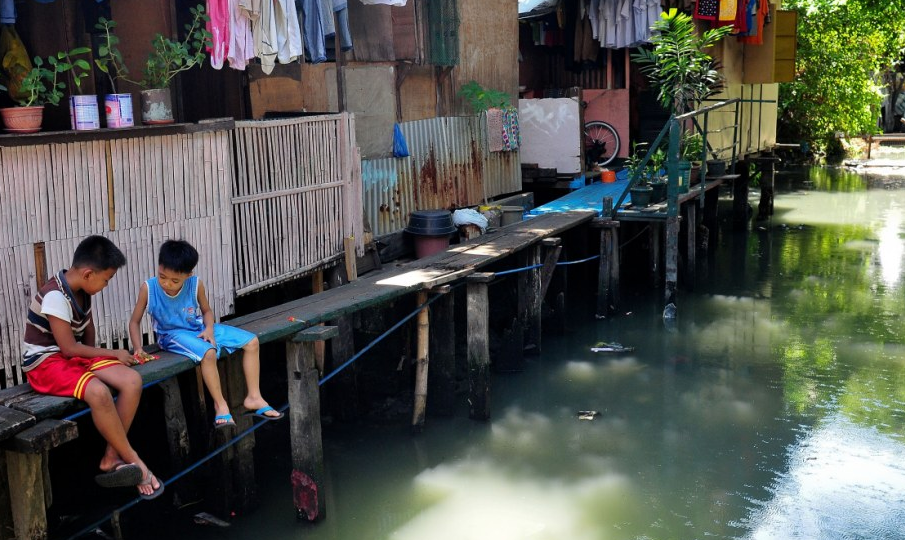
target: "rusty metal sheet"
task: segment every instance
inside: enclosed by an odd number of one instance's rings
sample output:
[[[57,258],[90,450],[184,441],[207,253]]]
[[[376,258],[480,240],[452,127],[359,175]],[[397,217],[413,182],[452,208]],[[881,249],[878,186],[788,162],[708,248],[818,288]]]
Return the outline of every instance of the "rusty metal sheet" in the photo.
[[[415,210],[472,206],[502,194],[521,191],[520,162],[518,152],[487,152],[486,120],[482,117],[443,117],[400,124],[410,153],[409,157],[363,160],[362,167],[365,212],[372,224],[375,235],[387,234],[404,228],[410,213]]]

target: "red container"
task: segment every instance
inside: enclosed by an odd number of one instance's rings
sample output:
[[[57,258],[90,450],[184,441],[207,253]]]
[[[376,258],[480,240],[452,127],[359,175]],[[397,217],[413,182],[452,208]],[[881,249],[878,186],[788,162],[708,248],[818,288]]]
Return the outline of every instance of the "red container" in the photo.
[[[448,248],[450,239],[449,235],[436,236],[414,235],[414,243],[416,258],[420,259],[443,251]]]

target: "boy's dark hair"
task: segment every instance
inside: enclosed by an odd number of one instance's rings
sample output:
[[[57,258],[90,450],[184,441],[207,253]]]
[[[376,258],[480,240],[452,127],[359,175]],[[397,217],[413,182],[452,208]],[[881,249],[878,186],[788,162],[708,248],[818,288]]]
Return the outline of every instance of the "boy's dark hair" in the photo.
[[[126,258],[119,248],[108,239],[102,236],[93,235],[86,238],[78,245],[73,255],[72,268],[90,268],[96,271],[104,271],[110,269],[118,269],[122,267],[126,264]]]
[[[192,272],[197,264],[199,259],[199,255],[196,249],[190,244],[184,240],[167,240],[160,247],[158,259],[158,264],[166,269],[181,273],[188,274]]]

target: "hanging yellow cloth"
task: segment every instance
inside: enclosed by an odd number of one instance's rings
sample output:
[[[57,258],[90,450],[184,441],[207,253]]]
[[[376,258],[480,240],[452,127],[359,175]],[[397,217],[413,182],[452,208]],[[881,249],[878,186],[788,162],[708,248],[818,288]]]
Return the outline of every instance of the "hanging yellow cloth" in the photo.
[[[21,83],[33,66],[24,45],[13,26],[4,25],[0,31],[0,57],[2,61],[0,65],[0,80],[7,87],[10,97],[15,100],[23,99],[28,96],[20,90]]]

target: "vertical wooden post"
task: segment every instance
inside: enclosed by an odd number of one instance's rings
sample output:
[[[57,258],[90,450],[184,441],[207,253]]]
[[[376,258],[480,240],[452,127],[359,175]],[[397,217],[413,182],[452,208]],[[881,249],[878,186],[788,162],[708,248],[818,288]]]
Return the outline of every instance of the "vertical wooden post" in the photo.
[[[425,289],[417,293],[417,306],[424,306],[416,317],[417,323],[416,366],[414,397],[414,406],[412,422],[412,432],[419,432],[423,430],[425,416],[427,395],[427,383],[429,367],[429,308],[425,305],[428,300],[428,293]]]
[[[771,155],[765,155],[765,156],[754,160],[758,165],[761,171],[760,186],[760,199],[758,207],[758,211],[757,220],[761,221],[769,219],[774,213],[774,168],[775,162],[779,160]]]
[[[658,285],[661,270],[660,263],[663,225],[658,222],[650,222],[650,267],[651,277],[654,284]]]
[[[187,465],[190,452],[190,441],[183,403],[177,378],[173,377],[162,381],[158,385],[162,392],[166,427],[166,432],[172,468],[174,470],[181,470]],[[192,500],[186,492],[190,488],[188,483],[183,482],[175,485],[177,491],[174,501],[177,505]]]
[[[323,375],[325,366],[325,343],[321,341],[315,343],[316,365],[319,373]],[[312,294],[316,294],[324,291],[324,274],[323,269],[317,269],[312,275]]]
[[[232,468],[233,488],[229,494],[231,505],[230,509],[242,512],[247,511],[252,505],[256,498],[256,489],[254,459],[255,435],[253,431],[235,443],[234,464]],[[226,376],[226,383],[224,387],[224,393],[230,405],[231,410],[236,411],[243,405],[246,388],[241,351],[226,358],[221,364]],[[244,430],[250,428],[253,423],[253,416],[234,415],[238,430]]]
[[[330,388],[325,393],[330,409],[330,413],[334,415],[340,420],[347,421],[356,419],[359,415],[357,396],[356,366],[353,364],[331,380]],[[348,361],[355,354],[353,323],[351,315],[345,315],[328,322],[329,326],[337,326],[339,338],[330,341],[330,358],[325,368],[325,372],[329,372]],[[344,285],[347,281],[345,274],[345,269],[341,264],[332,268],[328,274],[328,284],[331,289]]]
[[[434,413],[442,415],[452,415],[455,403],[455,366],[456,360],[455,341],[455,307],[454,294],[448,294],[451,288],[441,289],[444,296],[432,304],[430,315],[430,326],[429,347],[430,369],[428,380],[428,405]]]
[[[541,280],[540,295],[541,301],[545,298],[551,282],[562,251],[561,238],[545,238],[541,243],[543,253],[542,257],[544,262],[541,271],[540,282]]]
[[[695,273],[696,269],[696,237],[697,217],[696,213],[697,205],[692,201],[685,205],[686,217],[686,239],[687,243],[686,268],[686,277],[688,290],[692,290],[694,286]]]
[[[618,238],[619,222],[607,217],[594,220],[593,226],[600,229],[600,254],[598,270],[598,290],[596,314],[597,318],[603,318],[613,313],[618,309],[619,297],[619,243]]]
[[[676,300],[678,252],[679,218],[678,184],[672,181],[674,172],[670,169],[670,182],[668,183],[666,233],[665,271],[666,275],[665,284],[665,303],[675,305]],[[682,125],[673,118],[670,124],[670,137],[668,155],[673,156],[677,155]]]
[[[47,538],[47,525],[41,454],[24,453],[12,451],[6,451],[8,483],[12,488],[10,492],[10,500],[13,517],[15,537],[21,540],[39,540]]]
[[[12,513],[10,496],[11,486],[8,481],[8,473],[7,465],[6,452],[0,452],[0,540],[16,540],[14,529],[14,517]],[[2,481],[5,478],[7,481]]]
[[[294,497],[299,517],[303,516],[312,521],[323,518],[325,514],[324,473],[323,448],[320,419],[320,399],[318,381],[318,374],[315,364],[315,342],[334,338],[339,334],[336,326],[315,326],[299,333],[292,340],[287,342],[287,369],[290,431],[293,469],[293,477],[298,476],[308,481],[307,494],[316,489],[316,498]],[[294,489],[301,489],[294,485]]]
[[[718,245],[719,228],[719,188],[715,188],[705,192],[705,201],[703,223],[707,229],[708,233],[706,239],[706,243],[701,243],[705,251],[709,251],[709,245]]]
[[[470,418],[480,420],[487,420],[490,416],[490,374],[488,285],[495,275],[491,273],[475,273],[467,277],[467,328]]]
[[[522,346],[523,350],[532,354],[539,354],[541,345],[541,304],[542,300],[541,293],[541,268],[534,268],[520,273],[518,283],[519,319],[523,329],[523,337]],[[541,264],[541,246],[536,244],[526,248],[523,259],[525,268]]]
[[[742,230],[747,229],[749,217],[748,211],[749,207],[748,201],[749,165],[747,161],[743,161],[739,163],[739,171],[740,177],[733,181],[733,227],[737,230]]]

